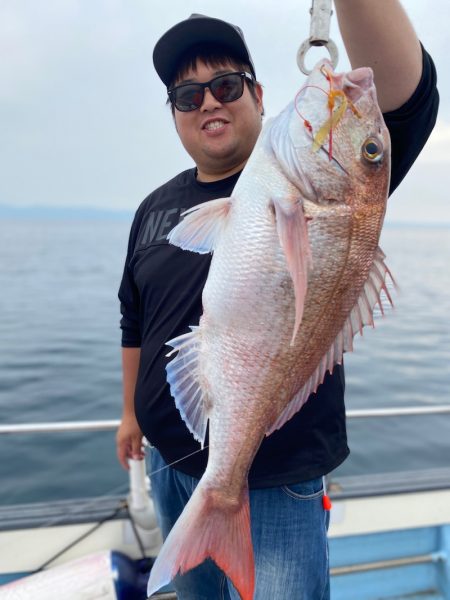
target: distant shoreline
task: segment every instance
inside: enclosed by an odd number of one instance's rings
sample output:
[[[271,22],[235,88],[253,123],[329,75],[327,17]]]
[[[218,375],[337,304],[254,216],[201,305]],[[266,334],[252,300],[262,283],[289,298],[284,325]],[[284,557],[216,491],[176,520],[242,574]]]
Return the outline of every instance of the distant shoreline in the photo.
[[[0,219],[5,218],[16,220],[118,220],[122,220],[131,221],[134,215],[134,211],[120,210],[109,210],[97,208],[71,207],[32,206],[16,207],[8,205],[0,205]]]
[[[0,223],[2,219],[17,220],[27,220],[46,221],[51,220],[90,221],[107,220],[131,222],[134,216],[134,211],[122,210],[110,210],[98,208],[70,207],[32,206],[15,207],[10,205],[0,205]],[[426,222],[422,223],[411,221],[385,221],[384,228],[450,228],[450,222]]]

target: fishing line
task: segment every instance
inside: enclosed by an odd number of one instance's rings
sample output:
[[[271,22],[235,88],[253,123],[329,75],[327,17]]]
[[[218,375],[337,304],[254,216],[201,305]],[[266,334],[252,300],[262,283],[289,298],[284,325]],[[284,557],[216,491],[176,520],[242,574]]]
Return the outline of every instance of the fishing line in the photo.
[[[305,118],[299,111],[298,104],[300,100],[300,96],[306,89],[311,88],[317,89],[324,93],[328,96],[328,92],[319,86],[313,85],[304,85],[297,93],[294,100],[294,106],[296,111],[299,116],[303,121],[305,127],[311,135],[314,140],[313,129],[310,121]]]
[[[102,499],[117,495],[121,495],[129,490],[129,482],[127,481],[101,495],[94,498],[78,508],[71,510],[70,515],[73,516],[81,514],[88,509],[89,509],[98,505]],[[205,444],[204,448],[200,448],[164,466],[152,471],[148,475],[149,477],[154,474],[162,471],[208,448],[210,446]],[[64,515],[50,519],[32,529],[37,530],[55,526],[65,521],[68,515]],[[28,531],[22,534],[21,536],[15,537],[14,542],[16,544],[29,535]],[[121,502],[120,509],[126,509]],[[7,545],[11,545],[11,540],[9,540]],[[4,542],[0,547],[6,546]],[[118,509],[117,514],[120,512]]]
[[[195,451],[180,458],[162,467],[150,472],[147,476],[150,476],[166,469],[200,452],[201,452],[209,447],[209,445],[205,445],[203,448],[200,448]]]
[[[305,127],[313,141],[313,151],[316,152],[322,148],[328,135],[328,157],[330,161],[333,160],[333,136],[334,128],[338,125],[349,107],[356,117],[361,118],[361,114],[347,96],[343,90],[333,88],[332,81],[332,74],[322,65],[320,71],[327,81],[329,86],[328,92],[318,85],[312,84],[305,84],[297,93],[294,100],[294,106],[297,113],[302,120]],[[327,95],[327,105],[329,114],[329,118],[319,129],[315,135],[311,122],[303,116],[299,109],[300,96],[309,88],[316,89]],[[340,100],[339,104],[336,108],[336,99]]]

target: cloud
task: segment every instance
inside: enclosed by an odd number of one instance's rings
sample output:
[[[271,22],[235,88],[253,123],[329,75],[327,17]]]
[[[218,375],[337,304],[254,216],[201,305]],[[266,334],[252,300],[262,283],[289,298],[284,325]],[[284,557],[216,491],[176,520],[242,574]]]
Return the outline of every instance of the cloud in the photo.
[[[286,0],[281,13],[277,3],[262,4],[256,0],[242,4],[221,0],[177,0],[156,6],[152,0],[66,0],[62,1],[0,0],[0,53],[8,59],[0,61],[0,128],[2,132],[0,202],[29,203],[29,199],[42,204],[130,207],[136,205],[149,191],[192,163],[177,138],[165,100],[164,88],[152,68],[152,46],[164,31],[193,12],[208,14],[239,24],[244,31],[256,65],[258,76],[264,84],[267,116],[278,114],[305,79],[297,67],[295,57],[300,43],[309,36],[309,3]],[[420,0],[405,0],[404,4],[437,64],[441,97],[441,120],[403,188],[404,214],[411,211],[413,204],[407,197],[426,190],[432,171],[435,184],[434,201],[439,203],[435,214],[443,214],[445,207],[447,165],[450,160],[450,108],[446,99],[450,80],[446,66],[447,31],[445,25],[450,3],[446,0],[436,0],[433,11]],[[331,25],[331,36],[340,47],[339,70],[348,69],[348,63],[334,16]]]

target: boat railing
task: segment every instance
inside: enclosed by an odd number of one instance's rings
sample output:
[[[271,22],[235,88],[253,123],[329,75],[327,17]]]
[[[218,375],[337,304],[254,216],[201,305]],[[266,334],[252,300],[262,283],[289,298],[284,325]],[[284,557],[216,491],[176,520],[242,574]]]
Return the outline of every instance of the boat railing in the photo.
[[[450,467],[429,469],[423,472],[388,473],[340,477],[339,481],[328,480],[328,489],[333,501],[338,501],[385,495],[426,491],[430,492],[450,489]],[[38,507],[23,505],[12,507],[0,507],[0,530],[21,529],[43,527],[42,518],[39,507],[43,508],[47,519],[44,526],[85,523],[87,514],[92,521],[100,521],[110,514],[121,498],[105,495],[100,504],[97,498],[78,499],[76,509],[72,505],[72,501],[54,501]],[[431,564],[446,565],[448,561],[448,551],[439,550],[412,556],[403,556],[369,562],[345,564],[331,567],[330,572],[335,581],[340,576],[361,575],[374,571]],[[120,425],[120,419],[101,420],[0,424],[0,435],[70,432],[115,431]],[[348,420],[450,414],[450,405],[419,406],[359,409],[347,409],[346,414]],[[127,514],[123,511],[115,515],[116,519],[126,518]],[[174,594],[160,597],[174,598]]]
[[[360,475],[352,476],[339,474],[339,478],[337,482],[333,473],[326,477],[331,498],[338,499],[346,499],[370,496],[423,491],[429,491],[450,488],[450,467],[424,469],[423,471],[415,471],[375,474],[365,477]],[[56,422],[24,423],[0,424],[0,435],[37,434],[51,434],[56,433],[105,431],[110,432],[117,430],[120,424],[120,419],[101,420],[68,421]],[[417,416],[450,414],[450,404],[448,405],[439,405],[353,409],[347,409],[346,415],[349,420]],[[130,488],[131,486],[131,471],[138,466],[130,465],[134,468],[130,470]],[[148,445],[145,439],[143,444]],[[130,461],[137,463],[141,461]]]
[[[0,424],[0,434],[46,433],[62,432],[91,431],[111,431],[116,430],[120,424],[120,419],[111,419],[109,420],[96,420],[30,423]],[[366,409],[348,409],[346,413],[347,419],[376,418],[382,418],[404,416],[417,416],[450,413],[450,405],[431,405],[429,406],[403,407],[397,407]]]

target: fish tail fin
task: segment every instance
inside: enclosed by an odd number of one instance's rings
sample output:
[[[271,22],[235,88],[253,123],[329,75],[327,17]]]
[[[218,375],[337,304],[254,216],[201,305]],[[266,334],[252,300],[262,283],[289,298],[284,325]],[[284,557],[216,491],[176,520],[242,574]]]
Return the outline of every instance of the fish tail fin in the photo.
[[[204,484],[200,483],[167,538],[150,572],[147,593],[149,597],[161,587],[169,583],[178,573],[183,574],[202,563],[209,556],[231,580],[243,600],[253,600],[255,573],[252,542],[251,541],[249,497],[247,486],[238,501],[227,499],[222,491],[209,488]]]

